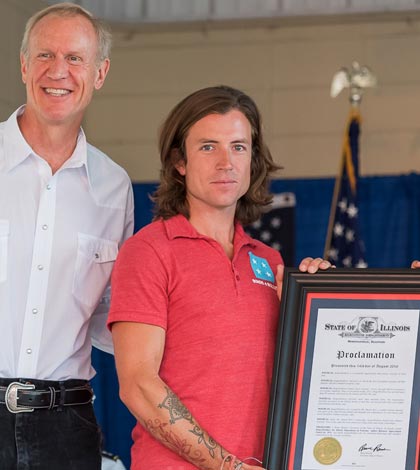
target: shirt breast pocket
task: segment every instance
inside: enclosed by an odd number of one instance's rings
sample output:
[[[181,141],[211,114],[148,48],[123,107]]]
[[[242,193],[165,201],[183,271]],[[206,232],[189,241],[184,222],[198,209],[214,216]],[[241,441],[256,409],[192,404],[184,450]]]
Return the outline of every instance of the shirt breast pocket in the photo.
[[[0,219],[0,283],[6,282],[7,278],[8,251],[9,233],[9,220]]]
[[[108,283],[114,263],[118,253],[118,243],[114,241],[95,237],[88,234],[78,233],[78,244],[74,278],[73,285],[73,294],[78,300],[84,304],[92,307],[97,305]]]

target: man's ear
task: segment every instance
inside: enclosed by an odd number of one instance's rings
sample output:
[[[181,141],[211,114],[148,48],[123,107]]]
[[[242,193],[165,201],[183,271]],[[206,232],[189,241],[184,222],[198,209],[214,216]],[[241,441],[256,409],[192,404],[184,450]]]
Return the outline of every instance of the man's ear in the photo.
[[[98,90],[103,86],[104,82],[109,70],[110,66],[110,61],[107,57],[100,65],[97,71],[97,74],[95,80],[94,86],[96,90]]]
[[[178,149],[172,149],[171,152],[171,159],[174,165],[174,166],[180,174],[180,175],[185,176],[186,172],[186,163],[181,151]]]
[[[20,54],[21,72],[22,81],[25,85],[26,84],[27,68],[27,61],[24,55],[22,54]]]

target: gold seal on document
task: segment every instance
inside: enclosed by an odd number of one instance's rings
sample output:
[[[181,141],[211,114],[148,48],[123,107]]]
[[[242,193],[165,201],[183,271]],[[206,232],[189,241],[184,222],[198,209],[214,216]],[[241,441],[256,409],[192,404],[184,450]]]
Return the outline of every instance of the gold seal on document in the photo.
[[[338,461],[342,454],[342,449],[341,445],[337,439],[330,437],[325,437],[320,440],[315,444],[313,452],[315,459],[320,463],[324,465],[330,465]]]

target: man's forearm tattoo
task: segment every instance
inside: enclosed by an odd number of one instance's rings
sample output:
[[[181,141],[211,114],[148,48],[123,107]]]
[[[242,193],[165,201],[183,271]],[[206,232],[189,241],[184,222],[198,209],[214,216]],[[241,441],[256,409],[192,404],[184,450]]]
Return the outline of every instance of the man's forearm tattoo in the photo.
[[[158,405],[159,408],[164,408],[169,411],[170,419],[169,423],[173,424],[180,419],[184,419],[191,423],[193,422],[191,414],[188,409],[184,406],[177,396],[166,386],[167,395],[161,404]]]
[[[188,444],[184,439],[180,439],[176,434],[171,431],[169,423],[162,423],[158,418],[153,421],[151,420],[144,422],[146,429],[168,447],[179,455],[202,468],[210,468],[206,466],[206,460],[201,451],[193,450],[191,444]]]
[[[157,407],[168,410],[170,419],[168,423],[174,424],[178,421],[184,419],[194,426],[188,431],[198,438],[198,444],[202,444],[206,447],[211,458],[216,458],[217,447],[221,453],[222,449],[217,442],[201,429],[194,420],[190,412],[175,394],[166,386],[167,394],[163,401]],[[158,426],[153,426],[149,420],[147,427],[152,434],[159,434],[167,444],[181,455],[188,456],[191,461],[204,465],[204,460],[201,452],[193,456],[192,450],[185,441],[179,440],[171,431],[163,429],[166,427],[162,422],[157,422]]]
[[[210,436],[206,435],[202,429],[197,425],[195,425],[193,429],[189,431],[198,437],[198,442],[199,444],[203,443],[207,448],[211,457],[214,458],[216,457],[215,453],[215,449],[216,449],[218,445],[216,441],[211,438]]]

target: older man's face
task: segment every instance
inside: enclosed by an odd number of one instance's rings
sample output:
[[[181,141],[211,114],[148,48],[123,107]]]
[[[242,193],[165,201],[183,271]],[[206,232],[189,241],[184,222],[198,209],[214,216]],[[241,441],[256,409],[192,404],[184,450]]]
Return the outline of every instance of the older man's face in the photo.
[[[25,113],[39,121],[54,125],[63,123],[80,125],[84,112],[92,97],[93,91],[102,87],[109,65],[108,59],[98,66],[97,59],[98,43],[94,28],[88,20],[82,16],[64,17],[49,15],[40,20],[34,27],[30,35],[28,57],[21,57],[21,64],[22,78],[26,85],[27,95],[27,107]]]

